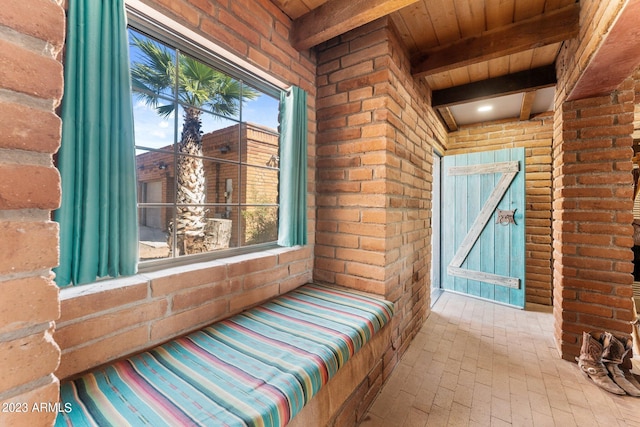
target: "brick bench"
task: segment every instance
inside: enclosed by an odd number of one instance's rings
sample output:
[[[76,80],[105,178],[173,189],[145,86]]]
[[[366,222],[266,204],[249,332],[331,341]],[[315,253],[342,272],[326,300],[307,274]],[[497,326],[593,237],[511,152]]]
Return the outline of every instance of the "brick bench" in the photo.
[[[389,342],[389,328],[378,334],[393,316],[393,305],[387,301],[358,292],[334,287],[309,284],[264,304],[142,353],[100,368],[61,384],[61,407],[72,407],[71,411],[59,414],[56,426],[81,425],[138,425],[269,426],[285,426],[311,401],[312,403],[296,421],[297,425],[323,425],[332,411],[348,397],[344,382],[362,381]],[[333,392],[328,381],[340,371],[347,371],[342,379],[336,378]],[[310,400],[328,383],[324,398]]]

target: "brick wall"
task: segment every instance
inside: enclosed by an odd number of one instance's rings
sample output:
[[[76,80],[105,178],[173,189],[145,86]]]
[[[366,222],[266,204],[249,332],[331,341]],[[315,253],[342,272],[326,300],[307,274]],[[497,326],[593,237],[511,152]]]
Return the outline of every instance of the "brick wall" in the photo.
[[[526,165],[526,295],[526,302],[548,305],[552,305],[552,287],[551,260],[552,256],[551,235],[551,161],[553,122],[553,114],[545,113],[526,121],[505,120],[461,127],[459,131],[450,133],[446,153],[450,155],[472,152],[521,147],[525,147]]]
[[[144,1],[159,12],[206,38],[288,85],[298,85],[308,92],[309,122],[308,227],[311,244],[303,248],[286,248],[229,258],[223,260],[178,267],[133,277],[64,289],[60,292],[62,314],[54,337],[62,349],[62,356],[57,375],[62,378],[164,341],[252,306],[310,281],[313,264],[313,237],[315,229],[315,173],[313,157],[315,153],[315,55],[308,51],[298,52],[288,43],[291,20],[268,0],[240,0],[232,2],[205,2],[188,0]]]
[[[56,412],[34,412],[33,404],[58,402],[58,382],[53,373],[59,363],[60,351],[52,338],[54,322],[59,316],[58,290],[53,281],[51,270],[58,262],[58,228],[50,219],[50,213],[60,203],[60,177],[53,165],[52,155],[59,147],[61,123],[54,111],[59,103],[63,90],[62,67],[57,57],[63,45],[65,18],[59,2],[47,0],[4,1],[0,10],[0,138],[0,240],[2,244],[0,261],[0,408],[18,409],[22,412],[2,413],[0,417],[2,425],[50,425],[56,417]]]
[[[634,140],[634,154],[636,155],[640,152],[640,148],[638,140],[640,140],[640,68],[634,73],[633,78],[635,82],[635,89],[634,124],[634,132],[633,136]]]
[[[318,49],[318,54],[317,221],[314,278],[318,280],[377,293],[393,301],[397,312],[393,325],[393,345],[356,392],[357,397],[348,402],[336,421],[336,425],[353,425],[367,407],[425,319],[429,304],[430,238],[431,197],[433,145],[447,140],[445,132],[430,106],[430,93],[427,87],[410,77],[409,61],[392,25],[387,19],[381,19],[323,44]]]
[[[558,81],[555,104],[553,150],[553,259],[555,338],[562,357],[570,361],[579,354],[582,331],[607,330],[625,335],[631,333],[632,303],[632,221],[633,193],[631,169],[634,98],[634,80],[629,78],[614,92],[595,97],[567,102],[569,95],[596,52],[603,35],[607,32],[624,2],[600,2],[596,0],[582,0],[581,5],[581,27],[579,37],[563,44],[557,63]]]
[[[558,75],[558,82],[556,86],[556,105],[555,112],[559,113],[559,103],[564,102],[574,87],[596,53],[604,35],[608,32],[626,0],[611,0],[607,1],[593,0],[580,0],[580,27],[578,37],[563,43],[556,64]]]
[[[54,338],[62,350],[62,359],[57,374],[61,379],[125,355],[137,352],[213,322],[291,290],[310,280],[312,249],[308,247],[304,249],[279,249],[193,265],[173,268],[137,276],[67,289],[61,292],[61,315]]]
[[[554,181],[554,287],[556,326],[556,338],[560,343],[563,357],[571,358],[579,353],[581,331],[604,330],[628,335],[631,330],[629,322],[632,318],[632,278],[633,214],[632,144],[634,97],[634,82],[629,78],[618,90],[609,95],[564,103],[562,113],[563,124],[562,143],[556,147]]]

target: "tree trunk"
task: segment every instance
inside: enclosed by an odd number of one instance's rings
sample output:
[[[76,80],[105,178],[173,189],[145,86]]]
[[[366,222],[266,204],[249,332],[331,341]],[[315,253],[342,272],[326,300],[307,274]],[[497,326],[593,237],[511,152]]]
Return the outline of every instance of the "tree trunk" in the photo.
[[[176,173],[177,185],[176,201],[178,205],[177,210],[175,233],[176,233],[176,254],[192,254],[207,251],[205,240],[206,212],[203,205],[206,201],[205,178],[205,172],[202,158],[201,111],[189,107],[185,112],[183,129],[178,147],[179,154]],[[170,240],[169,245],[172,251],[172,244]],[[172,238],[171,232],[168,238]],[[179,206],[185,204],[189,206]]]

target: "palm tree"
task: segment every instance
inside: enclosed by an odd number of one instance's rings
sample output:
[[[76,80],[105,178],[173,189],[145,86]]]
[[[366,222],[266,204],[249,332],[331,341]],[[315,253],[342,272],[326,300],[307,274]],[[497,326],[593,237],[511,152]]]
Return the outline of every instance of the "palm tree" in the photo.
[[[161,117],[169,117],[177,107],[174,101],[160,106],[160,95],[177,89],[178,100],[184,109],[184,121],[178,148],[179,155],[176,174],[177,192],[176,196],[177,210],[175,230],[176,236],[176,246],[178,253],[187,254],[204,252],[211,249],[205,232],[206,222],[206,211],[203,205],[206,201],[205,174],[203,161],[201,119],[202,111],[209,111],[223,117],[232,117],[237,115],[240,107],[240,99],[249,100],[257,97],[258,93],[246,87],[236,80],[188,56],[180,54],[177,61],[173,51],[149,39],[133,36],[131,44],[141,51],[141,60],[131,65],[132,89],[141,100],[156,110]],[[172,249],[173,223],[169,225],[169,245]]]

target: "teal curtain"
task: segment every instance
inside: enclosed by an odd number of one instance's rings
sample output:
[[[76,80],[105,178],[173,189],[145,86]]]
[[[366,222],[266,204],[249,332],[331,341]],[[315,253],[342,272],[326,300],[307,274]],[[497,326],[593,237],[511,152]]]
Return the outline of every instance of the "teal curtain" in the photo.
[[[307,95],[305,91],[295,86],[288,91],[282,93],[280,103],[280,168],[279,191],[279,218],[278,245],[287,246],[303,245],[307,243],[307,128]]]
[[[62,205],[54,214],[60,225],[60,265],[55,271],[58,286],[76,285],[95,281],[99,277],[135,274],[137,270],[138,242],[136,195],[135,154],[127,33],[124,0],[68,0],[68,25],[65,58],[65,90],[62,107],[62,140],[58,158],[58,164],[62,181]]]

